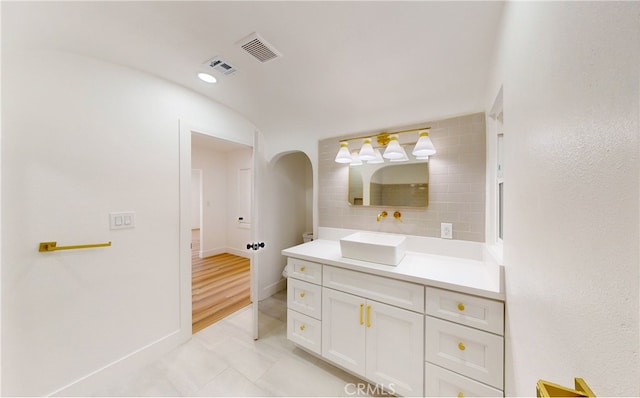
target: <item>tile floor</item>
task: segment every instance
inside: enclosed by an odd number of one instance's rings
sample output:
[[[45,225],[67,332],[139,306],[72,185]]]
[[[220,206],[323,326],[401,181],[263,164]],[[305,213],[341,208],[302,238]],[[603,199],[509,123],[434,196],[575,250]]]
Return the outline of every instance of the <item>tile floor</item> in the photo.
[[[141,370],[122,385],[106,390],[102,396],[353,396],[356,390],[352,383],[363,383],[360,379],[332,366],[300,349],[286,339],[286,289],[259,303],[260,314],[259,323],[261,338],[254,342],[251,331],[251,307],[246,307],[195,334],[190,341],[173,350],[158,361]]]

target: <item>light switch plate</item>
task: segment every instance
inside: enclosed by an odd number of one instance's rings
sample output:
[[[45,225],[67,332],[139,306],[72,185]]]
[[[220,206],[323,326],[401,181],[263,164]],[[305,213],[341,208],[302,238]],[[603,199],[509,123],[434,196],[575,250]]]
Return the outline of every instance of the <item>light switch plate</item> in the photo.
[[[135,226],[135,212],[131,211],[125,212],[115,212],[109,213],[110,225],[111,230],[119,229],[134,228]]]
[[[441,223],[441,238],[446,239],[452,239],[452,223]]]

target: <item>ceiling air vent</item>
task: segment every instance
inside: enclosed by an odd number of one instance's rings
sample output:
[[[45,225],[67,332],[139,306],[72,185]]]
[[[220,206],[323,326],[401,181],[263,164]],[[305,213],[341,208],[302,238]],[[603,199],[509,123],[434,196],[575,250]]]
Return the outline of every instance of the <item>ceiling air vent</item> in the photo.
[[[248,36],[240,40],[237,44],[241,46],[242,48],[259,61],[263,63],[282,56],[283,55],[271,45],[264,40],[261,36],[254,32]]]
[[[206,62],[207,66],[215,70],[224,74],[225,75],[229,75],[235,72],[238,69],[233,66],[219,57],[218,56],[211,59]]]

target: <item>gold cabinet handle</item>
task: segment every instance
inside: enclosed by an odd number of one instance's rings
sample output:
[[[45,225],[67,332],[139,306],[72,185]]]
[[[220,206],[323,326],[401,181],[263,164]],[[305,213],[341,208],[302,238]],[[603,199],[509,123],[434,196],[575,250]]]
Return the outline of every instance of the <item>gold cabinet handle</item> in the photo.
[[[300,327],[299,327],[301,331],[304,331],[305,329],[305,325],[303,324],[304,325],[300,325]]]
[[[459,398],[464,398],[464,394],[463,392],[459,392],[457,396]]]
[[[301,292],[300,295],[301,298],[304,298],[305,296],[305,292]]]
[[[364,313],[363,308],[364,310],[364,304],[361,303],[360,306],[360,325],[364,325]]]
[[[465,309],[465,305],[462,303],[458,303],[457,307],[459,311],[464,311]]]
[[[300,267],[300,272],[304,272],[306,268],[307,267],[304,266]]]
[[[467,348],[466,347],[463,342],[459,342],[458,346],[459,350],[463,351]]]
[[[367,327],[371,327],[371,305],[367,305]]]

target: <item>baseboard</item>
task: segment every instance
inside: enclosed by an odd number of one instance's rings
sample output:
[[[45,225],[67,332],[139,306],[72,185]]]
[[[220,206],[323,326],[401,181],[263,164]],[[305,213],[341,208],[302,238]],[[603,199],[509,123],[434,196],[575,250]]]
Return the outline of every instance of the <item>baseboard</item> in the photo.
[[[221,254],[228,252],[226,248],[214,248],[216,249],[203,250],[199,251],[199,256],[200,258],[204,258]]]
[[[90,396],[94,395],[120,383],[130,377],[132,373],[157,360],[173,349],[191,338],[191,331],[189,327],[189,330],[177,330],[117,360],[112,362],[69,384],[46,395],[49,396]]]
[[[258,297],[259,302],[260,301],[265,299],[286,288],[286,280],[287,279],[283,278],[278,281],[277,282],[267,286],[260,290]]]
[[[219,248],[202,251],[199,252],[199,257],[204,258],[221,254],[227,253],[235,255],[246,258],[251,258],[251,253],[245,250],[241,250],[227,247],[228,248]]]
[[[246,258],[251,259],[251,252],[250,252],[246,250],[242,250],[231,248],[227,248],[226,251],[228,253],[238,256]]]

